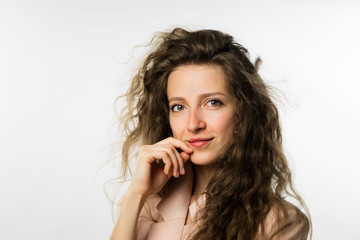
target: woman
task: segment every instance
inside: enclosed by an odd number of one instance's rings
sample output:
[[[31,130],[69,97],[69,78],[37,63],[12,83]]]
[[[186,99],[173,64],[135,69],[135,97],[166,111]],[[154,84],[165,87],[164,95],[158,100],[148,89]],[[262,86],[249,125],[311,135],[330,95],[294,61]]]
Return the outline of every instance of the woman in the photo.
[[[282,147],[282,138],[278,112],[269,95],[268,90],[257,71],[260,60],[255,61],[255,67],[249,60],[247,50],[233,40],[232,36],[213,30],[205,30],[190,32],[177,27],[172,32],[159,34],[153,41],[154,47],[133,79],[127,95],[128,104],[125,119],[126,139],[123,146],[123,156],[124,176],[129,172],[129,154],[138,143],[142,145],[139,149],[137,164],[128,189],[122,200],[120,214],[111,239],[194,239],[306,239],[309,231],[309,220],[297,207],[284,200],[284,196],[292,196],[306,209],[301,198],[292,187],[291,176]]]

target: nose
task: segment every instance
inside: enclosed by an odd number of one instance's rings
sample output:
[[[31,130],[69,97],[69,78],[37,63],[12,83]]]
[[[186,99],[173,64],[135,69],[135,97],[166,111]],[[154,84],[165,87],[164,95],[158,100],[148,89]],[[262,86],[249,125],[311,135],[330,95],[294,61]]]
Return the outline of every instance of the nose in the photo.
[[[188,131],[193,132],[197,132],[205,128],[206,127],[206,123],[204,118],[202,115],[201,111],[197,110],[199,109],[196,109],[189,111],[189,113],[187,127]]]

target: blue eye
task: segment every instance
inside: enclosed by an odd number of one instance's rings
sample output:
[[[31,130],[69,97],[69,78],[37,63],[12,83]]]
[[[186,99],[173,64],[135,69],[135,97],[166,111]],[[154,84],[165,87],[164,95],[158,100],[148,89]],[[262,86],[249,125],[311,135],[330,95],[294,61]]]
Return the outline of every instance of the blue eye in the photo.
[[[222,105],[222,102],[218,101],[220,100],[213,99],[209,101],[206,103],[207,106],[214,107]]]
[[[172,106],[171,109],[172,111],[177,112],[184,110],[184,106],[177,104],[176,104]]]

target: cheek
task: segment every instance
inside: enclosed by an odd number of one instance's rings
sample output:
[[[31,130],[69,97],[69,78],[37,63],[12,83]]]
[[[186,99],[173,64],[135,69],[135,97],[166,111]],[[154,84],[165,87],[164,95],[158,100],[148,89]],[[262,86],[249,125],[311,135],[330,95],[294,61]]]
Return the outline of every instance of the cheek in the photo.
[[[234,114],[232,113],[228,113],[230,114],[226,114],[222,115],[215,124],[218,126],[218,130],[222,133],[223,133],[223,137],[227,139],[231,139],[234,129]]]
[[[175,119],[170,117],[169,121],[170,123],[170,125],[173,135],[174,138],[180,139],[181,131],[182,131],[181,128],[181,121],[178,121],[180,120],[175,118]]]

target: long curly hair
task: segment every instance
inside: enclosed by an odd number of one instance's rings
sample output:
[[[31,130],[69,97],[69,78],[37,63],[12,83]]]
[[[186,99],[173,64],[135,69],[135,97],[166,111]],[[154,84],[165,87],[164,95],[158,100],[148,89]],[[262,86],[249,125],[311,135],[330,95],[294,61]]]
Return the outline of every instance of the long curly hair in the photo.
[[[215,172],[206,189],[206,203],[197,216],[196,222],[201,222],[197,230],[192,234],[191,239],[254,239],[260,228],[264,228],[263,223],[265,218],[272,208],[277,210],[279,218],[273,236],[284,228],[288,216],[284,197],[289,196],[295,198],[306,211],[310,220],[310,215],[302,199],[293,187],[291,175],[282,146],[282,137],[278,111],[269,94],[269,89],[259,75],[258,70],[260,59],[256,60],[254,65],[249,59],[248,51],[230,36],[219,31],[211,30],[188,31],[178,27],[169,32],[158,33],[151,41],[152,50],[134,76],[126,96],[127,104],[123,110],[121,117],[126,136],[122,150],[122,176],[129,174],[130,154],[138,144],[153,144],[172,135],[169,119],[168,99],[166,94],[167,80],[171,72],[180,65],[199,64],[216,64],[222,67],[225,77],[225,88],[236,98],[235,129],[233,136],[233,140],[223,155],[215,163]]]

